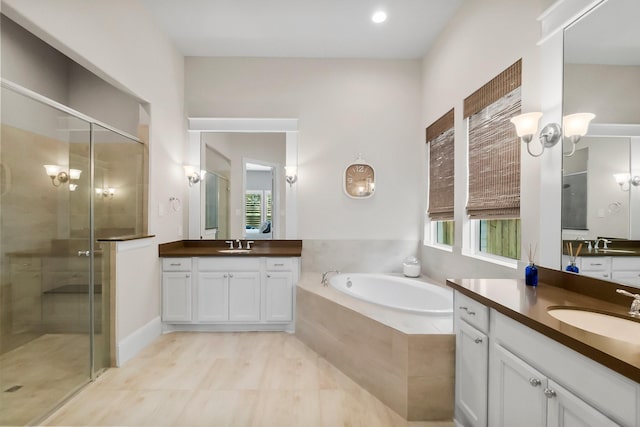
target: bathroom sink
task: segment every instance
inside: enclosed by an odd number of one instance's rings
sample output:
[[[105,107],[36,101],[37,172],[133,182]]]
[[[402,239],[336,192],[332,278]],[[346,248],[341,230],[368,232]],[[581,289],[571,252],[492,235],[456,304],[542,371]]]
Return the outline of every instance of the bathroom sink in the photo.
[[[598,252],[605,253],[634,253],[635,251],[630,250],[616,249],[599,249]]]
[[[640,322],[613,315],[595,312],[577,308],[556,307],[546,310],[551,316],[565,323],[586,331],[611,338],[632,343],[640,344]]]
[[[251,252],[251,250],[249,249],[225,249],[221,250],[218,250],[219,253],[236,254],[246,254]]]

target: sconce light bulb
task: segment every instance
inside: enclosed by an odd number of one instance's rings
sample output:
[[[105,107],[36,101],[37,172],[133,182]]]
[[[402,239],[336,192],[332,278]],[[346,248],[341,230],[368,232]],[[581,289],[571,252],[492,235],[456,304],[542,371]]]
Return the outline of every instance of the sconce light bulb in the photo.
[[[56,177],[60,171],[61,171],[62,167],[57,165],[43,165],[46,171],[47,175],[51,177],[52,178]]]

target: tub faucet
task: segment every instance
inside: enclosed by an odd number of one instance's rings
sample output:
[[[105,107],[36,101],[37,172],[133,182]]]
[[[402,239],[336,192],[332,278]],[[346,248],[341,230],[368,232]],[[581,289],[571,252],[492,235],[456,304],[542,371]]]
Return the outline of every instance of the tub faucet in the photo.
[[[635,316],[640,316],[640,295],[631,293],[622,289],[617,289],[616,292],[623,295],[633,298],[629,312],[630,315]]]
[[[328,286],[328,276],[331,272],[332,273],[340,274],[340,271],[336,270],[331,270],[324,272],[322,275],[321,284],[326,287]]]

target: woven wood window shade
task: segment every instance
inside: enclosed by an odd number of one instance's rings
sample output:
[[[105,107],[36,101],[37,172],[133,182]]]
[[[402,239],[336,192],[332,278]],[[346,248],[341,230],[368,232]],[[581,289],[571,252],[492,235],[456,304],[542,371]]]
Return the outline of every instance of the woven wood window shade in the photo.
[[[431,220],[437,221],[446,220],[453,220],[454,212],[454,110],[452,109],[436,121],[426,129],[426,141],[429,145],[429,203],[428,214]]]
[[[467,213],[472,219],[485,219],[518,218],[520,214],[520,146],[515,128],[508,119],[521,113],[521,59],[463,101],[464,103],[464,117],[469,119],[469,179]]]

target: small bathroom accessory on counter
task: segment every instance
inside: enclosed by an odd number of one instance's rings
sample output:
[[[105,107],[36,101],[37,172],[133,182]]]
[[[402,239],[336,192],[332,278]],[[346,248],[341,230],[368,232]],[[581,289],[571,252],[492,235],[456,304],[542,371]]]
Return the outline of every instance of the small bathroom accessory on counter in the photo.
[[[529,245],[529,262],[525,269],[525,284],[528,286],[537,286],[538,282],[538,270],[534,262],[535,255],[537,248],[537,244],[535,249],[532,252],[531,245]]]
[[[403,274],[408,277],[420,277],[421,266],[417,258],[413,256],[408,256],[403,262]]]
[[[567,266],[565,270],[568,272],[579,273],[579,269],[576,265],[576,257],[578,257],[580,253],[583,243],[579,244],[575,254],[574,254],[572,242],[568,242],[566,246],[569,257],[570,262]]]

